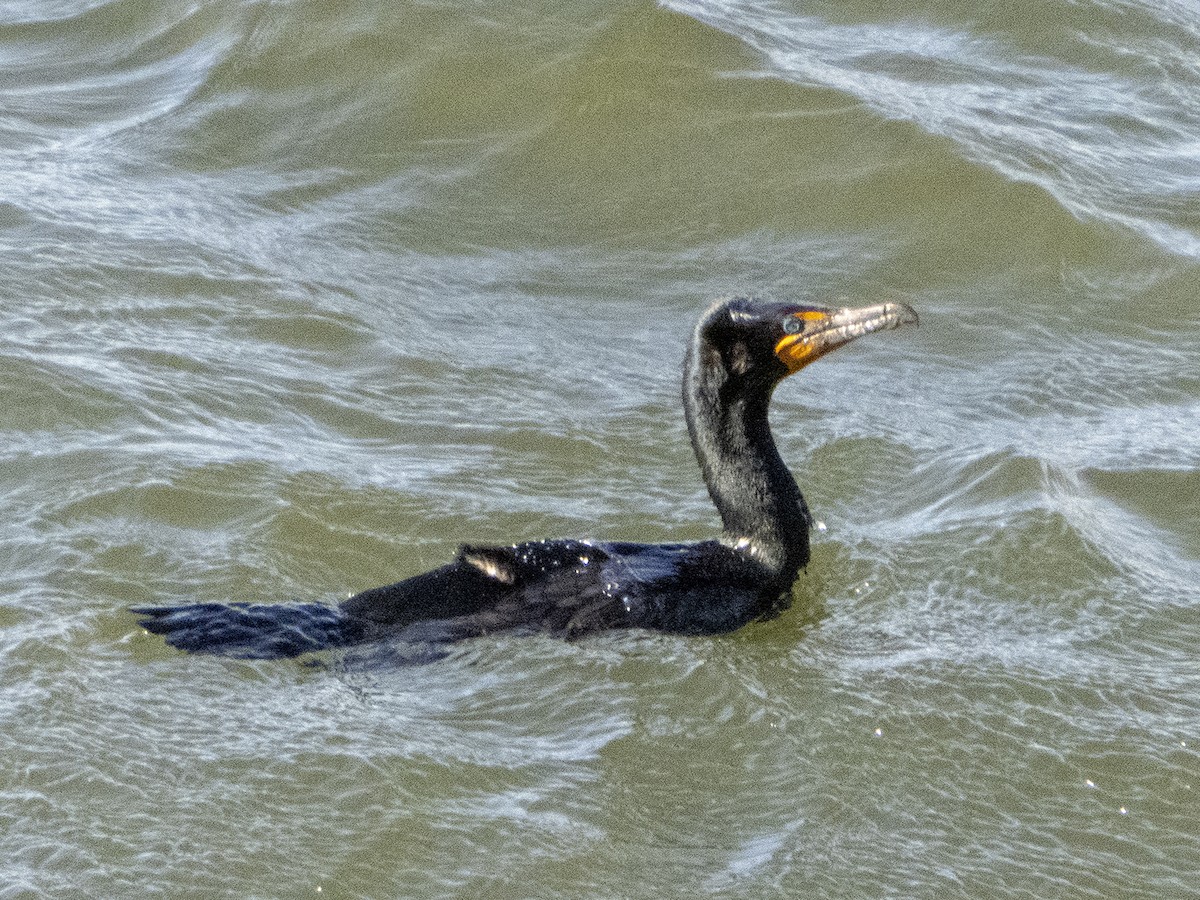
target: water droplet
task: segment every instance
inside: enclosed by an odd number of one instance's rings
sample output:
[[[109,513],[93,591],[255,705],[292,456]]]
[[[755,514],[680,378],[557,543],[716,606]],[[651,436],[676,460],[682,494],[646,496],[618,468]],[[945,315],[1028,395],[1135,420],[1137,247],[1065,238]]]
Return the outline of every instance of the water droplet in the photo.
[[[1086,786],[1090,788],[1095,788],[1095,783],[1090,779],[1086,779],[1085,782]]]
[[[827,526],[825,522],[818,520],[815,524],[815,530],[822,533],[827,531]]]
[[[1120,807],[1119,811],[1121,815],[1127,815],[1128,811],[1126,807],[1122,806],[1123,807]]]
[[[881,728],[877,727],[874,731],[874,735],[877,737],[881,737],[883,733]]]

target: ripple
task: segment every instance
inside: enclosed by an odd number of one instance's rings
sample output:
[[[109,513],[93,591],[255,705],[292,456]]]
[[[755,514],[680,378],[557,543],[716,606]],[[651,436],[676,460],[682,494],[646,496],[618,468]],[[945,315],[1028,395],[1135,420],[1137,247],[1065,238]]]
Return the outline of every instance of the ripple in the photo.
[[[790,81],[832,87],[857,97],[887,118],[913,121],[926,131],[953,139],[967,158],[992,168],[1011,179],[1039,185],[1077,216],[1126,226],[1175,254],[1200,257],[1200,234],[1186,204],[1196,198],[1200,177],[1194,154],[1195,72],[1173,69],[1179,81],[1092,69],[1088,51],[1091,33],[1114,53],[1129,55],[1131,40],[1149,60],[1167,60],[1195,52],[1196,31],[1173,16],[1140,4],[1131,5],[1149,22],[1113,21],[1098,29],[1094,20],[1081,22],[1075,47],[1064,39],[1051,50],[1058,55],[1024,55],[1012,47],[1025,29],[1019,20],[1002,23],[999,34],[976,34],[966,21],[947,26],[908,22],[844,22],[797,14],[785,5],[751,7],[736,0],[668,3],[668,7],[733,34],[768,57],[771,70]],[[1191,99],[1182,103],[1169,85],[1192,84]],[[1170,37],[1141,38],[1141,30]]]
[[[73,9],[55,18],[49,5],[36,20],[6,20],[1,30],[12,38],[1,74],[11,81],[17,76],[20,86],[10,85],[8,110],[0,130],[9,145],[23,144],[29,158],[51,159],[66,151],[101,143],[122,132],[143,125],[179,108],[204,82],[218,59],[229,49],[232,36],[214,14],[198,7],[182,17],[172,18],[169,12],[131,20],[126,11],[131,4],[117,0]],[[138,29],[130,30],[131,21],[137,21]]]

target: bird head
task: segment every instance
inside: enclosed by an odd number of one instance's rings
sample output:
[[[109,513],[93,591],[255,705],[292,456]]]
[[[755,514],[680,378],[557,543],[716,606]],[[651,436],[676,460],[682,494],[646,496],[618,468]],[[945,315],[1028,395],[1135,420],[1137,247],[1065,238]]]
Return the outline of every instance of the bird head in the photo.
[[[907,303],[891,302],[856,308],[838,308],[809,304],[766,302],[740,297],[717,302],[703,317],[697,330],[701,349],[711,363],[718,361],[731,376],[777,382],[830,352],[866,334],[918,323],[917,313]]]

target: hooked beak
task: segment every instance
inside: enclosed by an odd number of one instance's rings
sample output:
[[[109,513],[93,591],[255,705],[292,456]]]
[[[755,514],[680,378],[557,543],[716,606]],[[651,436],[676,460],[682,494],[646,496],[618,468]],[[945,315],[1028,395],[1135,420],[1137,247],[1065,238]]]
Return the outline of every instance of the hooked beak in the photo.
[[[867,307],[819,310],[807,308],[792,315],[803,324],[802,330],[784,336],[775,346],[775,354],[787,368],[788,374],[792,374],[829,352],[871,332],[894,329],[909,324],[918,325],[917,311],[905,303],[888,302]]]

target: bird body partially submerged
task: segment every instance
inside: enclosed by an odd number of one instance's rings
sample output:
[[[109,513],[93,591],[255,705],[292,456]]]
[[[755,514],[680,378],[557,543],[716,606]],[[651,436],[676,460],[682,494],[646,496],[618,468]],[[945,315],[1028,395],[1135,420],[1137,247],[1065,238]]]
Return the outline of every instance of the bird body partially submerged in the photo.
[[[570,638],[609,629],[637,627],[681,634],[722,634],[785,609],[795,575],[808,562],[810,517],[803,496],[775,447],[766,415],[773,390],[781,380],[826,353],[866,333],[917,323],[916,313],[905,304],[889,303],[866,308],[836,310],[812,305],[767,303],[736,297],[711,305],[695,328],[684,363],[683,398],[689,433],[707,487],[724,525],[720,538],[695,544],[608,543],[571,540],[534,541],[503,547],[463,546],[454,562],[395,584],[367,590],[334,607],[317,604],[204,604],[136,609],[143,626],[181,649],[246,657],[278,657],[381,639],[444,643],[501,630],[539,630]]]

